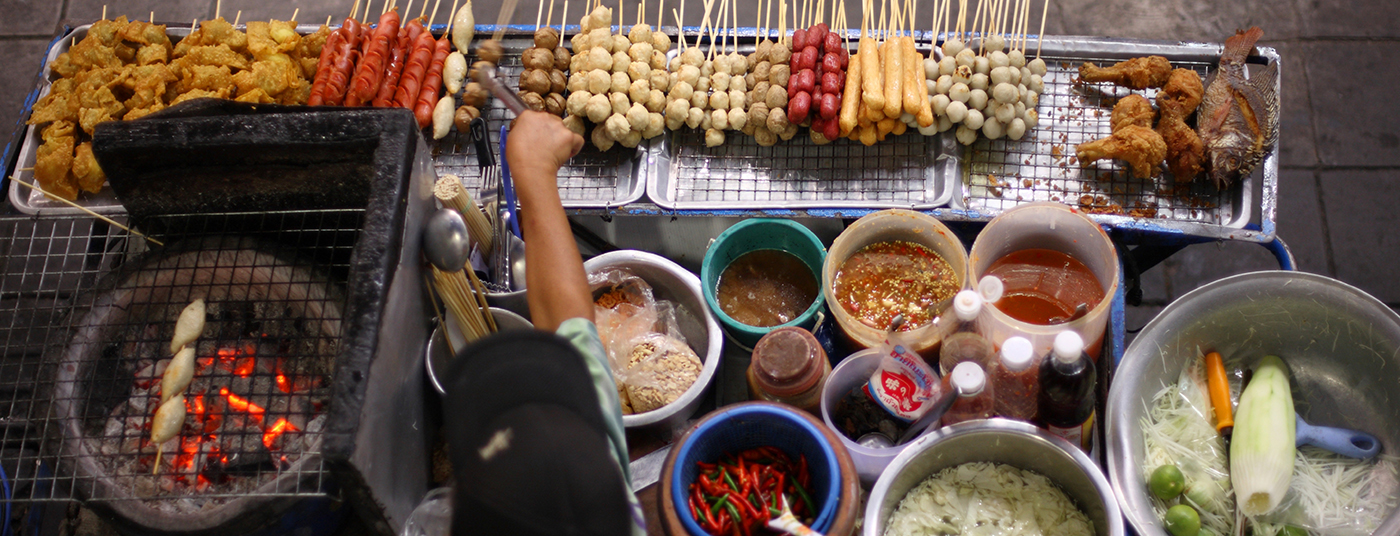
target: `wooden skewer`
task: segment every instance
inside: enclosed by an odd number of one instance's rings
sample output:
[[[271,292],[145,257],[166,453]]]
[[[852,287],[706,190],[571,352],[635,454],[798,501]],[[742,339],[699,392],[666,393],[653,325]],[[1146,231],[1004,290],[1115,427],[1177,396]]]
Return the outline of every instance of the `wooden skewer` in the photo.
[[[618,8],[617,27],[620,35],[624,35],[623,28],[625,21],[625,17],[624,13],[625,3],[619,0]]]
[[[564,1],[563,10],[561,14],[561,25],[559,31],[560,38],[561,42],[563,41],[566,27],[567,25],[567,16],[569,5],[567,0]]]
[[[552,18],[554,7],[554,0],[550,0],[550,2],[547,15],[546,14],[545,25],[547,27],[552,27]],[[562,31],[561,36],[562,38]]]
[[[216,4],[215,19],[221,18],[221,4],[222,0],[216,0]],[[357,2],[356,6],[358,6],[358,0],[356,0]]]
[[[502,4],[501,10],[498,16],[496,29],[493,35],[492,39],[499,41],[500,40],[507,25],[512,17],[518,0],[505,0]],[[434,11],[437,11],[435,6]]]
[[[294,12],[289,21],[290,22],[295,22],[299,13],[299,8],[295,8],[297,9],[294,9]]]
[[[665,10],[664,8],[665,0],[660,0],[658,6],[657,17],[656,21],[655,31],[662,31],[662,27],[664,16]]]
[[[24,181],[11,174],[11,180],[44,194],[49,199],[59,201],[107,223],[153,243],[159,246],[164,246],[164,243],[149,237],[109,218],[100,214],[94,212],[71,201],[54,195],[47,192],[38,186]]]
[[[538,4],[537,11],[537,15],[536,20],[534,25],[537,29],[539,27],[542,17],[544,5],[544,1],[540,0]]]
[[[490,311],[490,307],[485,298],[486,292],[484,285],[477,276],[474,270],[468,269],[463,269],[467,274],[475,292],[473,293],[489,331],[493,333],[499,330],[493,316]]]
[[[1025,12],[1024,12],[1021,32],[1022,36],[1021,45],[1021,49],[1023,53],[1027,50],[1028,42],[1028,33],[1030,20],[1031,0],[1025,0],[1026,6]]]
[[[1041,54],[1041,45],[1043,41],[1043,37],[1046,18],[1046,14],[1048,13],[1048,4],[1049,0],[1043,0],[1042,17],[1037,38],[1037,44],[1036,57],[1039,58]]]
[[[366,24],[370,15],[373,0],[366,0],[365,9],[364,13],[361,16],[361,23]]]
[[[444,31],[443,39],[450,39],[451,32],[454,22],[456,9],[458,4],[458,0],[453,0],[453,4],[449,13],[448,19],[449,21]]]
[[[238,25],[240,20],[241,20],[241,10],[238,10],[234,21],[232,26],[236,26]]]
[[[677,10],[674,8],[672,9],[673,17],[678,29],[678,49],[683,51],[687,46],[682,24]]]
[[[107,18],[107,5],[105,4],[104,3],[102,12],[101,19],[105,21]]]
[[[427,0],[424,0],[423,4],[420,8],[420,13],[417,18],[422,19],[425,17],[427,6],[428,5]]]
[[[438,299],[430,291],[429,300],[433,309],[439,325],[443,331],[442,335],[448,346],[448,350],[452,355],[456,356],[456,350],[447,331],[447,318],[444,314],[438,303]],[[423,276],[426,288],[432,289],[435,288],[429,273],[424,273]]]
[[[326,19],[325,26],[329,27],[329,23],[331,22],[332,15],[328,15]]]

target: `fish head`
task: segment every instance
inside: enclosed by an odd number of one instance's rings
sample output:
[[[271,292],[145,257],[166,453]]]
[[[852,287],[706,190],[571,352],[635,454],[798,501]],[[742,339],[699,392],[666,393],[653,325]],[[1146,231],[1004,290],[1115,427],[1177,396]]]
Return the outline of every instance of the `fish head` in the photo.
[[[1223,189],[1227,187],[1239,177],[1241,168],[1247,163],[1247,152],[1250,146],[1248,140],[1234,133],[1227,133],[1217,137],[1213,137],[1207,141],[1207,152],[1210,178],[1219,188]]]

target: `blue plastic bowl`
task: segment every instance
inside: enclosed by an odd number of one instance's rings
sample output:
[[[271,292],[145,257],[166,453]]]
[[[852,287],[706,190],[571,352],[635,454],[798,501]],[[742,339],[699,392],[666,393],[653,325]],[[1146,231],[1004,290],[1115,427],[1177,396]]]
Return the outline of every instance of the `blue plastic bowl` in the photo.
[[[772,446],[782,450],[794,459],[806,455],[810,472],[811,496],[818,514],[811,528],[821,534],[828,531],[837,513],[842,480],[837,455],[821,430],[810,420],[798,414],[797,409],[770,403],[747,403],[728,407],[714,412],[704,419],[682,439],[671,474],[672,497],[677,515],[688,532],[694,536],[707,536],[689,512],[689,487],[699,475],[698,462],[714,463],[723,455],[762,446]]]

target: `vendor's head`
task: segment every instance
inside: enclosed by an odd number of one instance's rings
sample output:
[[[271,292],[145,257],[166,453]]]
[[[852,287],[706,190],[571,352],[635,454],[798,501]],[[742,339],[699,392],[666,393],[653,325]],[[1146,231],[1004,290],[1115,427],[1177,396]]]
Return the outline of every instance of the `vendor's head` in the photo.
[[[631,514],[628,505],[626,483],[613,456],[595,387],[581,356],[567,340],[543,331],[525,330],[495,334],[461,351],[449,370],[444,414],[456,485],[453,535],[626,535],[629,531]]]

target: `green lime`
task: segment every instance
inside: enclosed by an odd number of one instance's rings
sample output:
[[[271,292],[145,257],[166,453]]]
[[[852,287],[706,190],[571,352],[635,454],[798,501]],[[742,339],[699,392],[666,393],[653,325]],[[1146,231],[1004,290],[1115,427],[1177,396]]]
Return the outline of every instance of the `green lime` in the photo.
[[[1172,500],[1181,494],[1185,487],[1184,474],[1173,464],[1161,465],[1150,475],[1149,486],[1154,495],[1164,500]]]
[[[1308,531],[1300,527],[1293,525],[1285,525],[1278,534],[1278,536],[1307,536],[1309,535]]]
[[[1201,527],[1200,519],[1198,513],[1191,507],[1187,505],[1177,505],[1170,508],[1167,512],[1164,518],[1167,530],[1172,536],[1197,536]]]

